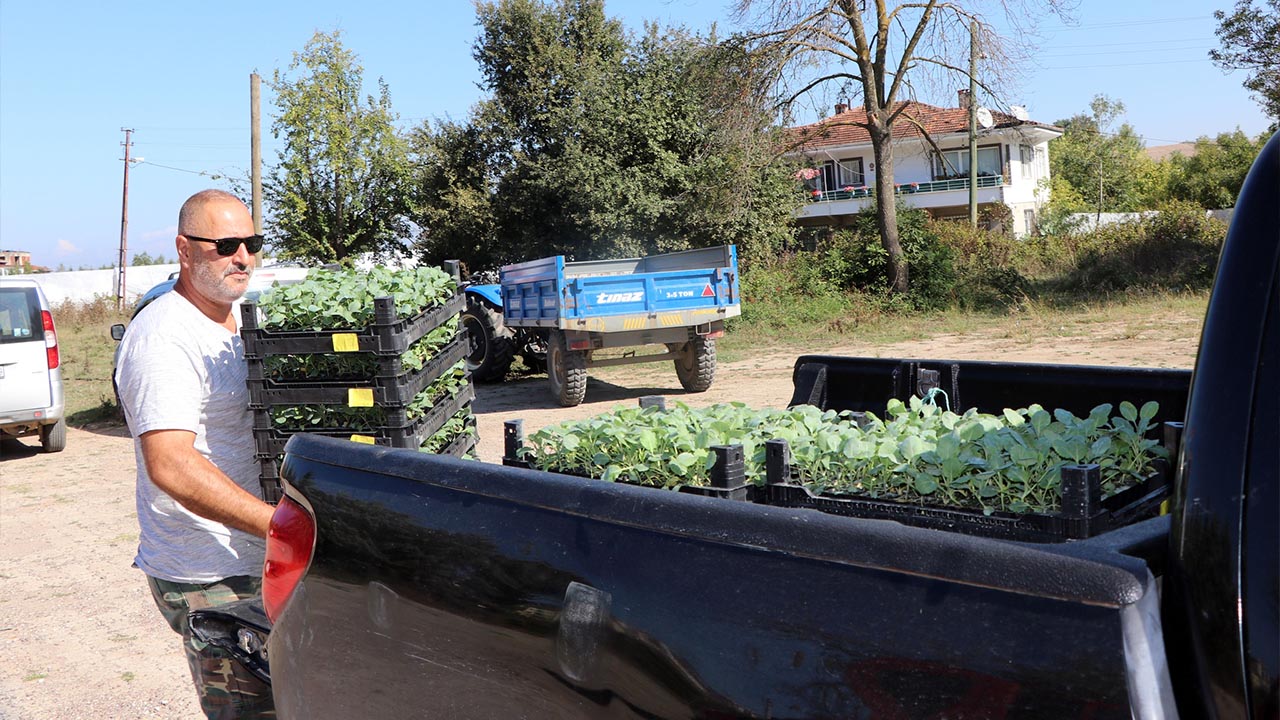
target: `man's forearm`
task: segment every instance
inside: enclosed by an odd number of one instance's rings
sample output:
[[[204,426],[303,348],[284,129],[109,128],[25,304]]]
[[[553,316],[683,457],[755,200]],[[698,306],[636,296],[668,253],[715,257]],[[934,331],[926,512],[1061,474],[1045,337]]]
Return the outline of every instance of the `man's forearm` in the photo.
[[[153,447],[150,453],[144,444],[144,455],[149,476],[154,484],[189,511],[204,518],[265,538],[273,510],[271,506],[243,489],[192,447],[182,448]]]

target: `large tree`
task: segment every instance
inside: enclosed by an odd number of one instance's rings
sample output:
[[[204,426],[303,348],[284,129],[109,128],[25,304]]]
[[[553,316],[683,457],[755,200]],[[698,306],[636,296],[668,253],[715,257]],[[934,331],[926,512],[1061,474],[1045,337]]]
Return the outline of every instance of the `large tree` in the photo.
[[[1064,129],[1064,135],[1049,142],[1051,177],[1069,184],[1075,192],[1071,195],[1084,199],[1082,210],[1087,207],[1099,217],[1104,212],[1127,212],[1142,209],[1148,200],[1148,189],[1140,182],[1144,176],[1144,164],[1151,163],[1143,153],[1143,142],[1128,123],[1116,124],[1125,111],[1123,103],[1100,94],[1092,100],[1089,111],[1054,123]]]
[[[898,234],[894,187],[893,125],[911,121],[905,101],[934,81],[950,92],[969,85],[970,30],[976,24],[985,67],[996,68],[1008,78],[1017,66],[1006,61],[1021,54],[1018,43],[1028,35],[1037,5],[1059,14],[1066,0],[988,2],[1003,9],[1014,40],[1004,42],[980,11],[982,2],[909,1],[893,6],[883,0],[738,0],[737,14],[753,31],[744,38],[765,64],[775,69],[785,118],[798,102],[835,91],[859,94],[867,117],[862,125],[870,135],[876,167],[875,193],[881,242],[889,258],[889,285],[894,292],[907,292],[910,274]],[[997,94],[997,72],[988,70],[975,80],[989,95]]]
[[[1209,51],[1211,59],[1224,70],[1244,69],[1251,72],[1243,85],[1255,94],[1256,98],[1270,117],[1280,120],[1280,0],[1265,0],[1257,6],[1253,0],[1238,0],[1231,13],[1220,10],[1213,13],[1219,24],[1216,33],[1223,47]]]
[[[1170,161],[1173,169],[1168,184],[1169,196],[1175,199],[1190,201],[1208,209],[1233,208],[1248,171],[1268,139],[1269,134],[1262,134],[1254,141],[1238,129],[1230,133],[1220,133],[1216,138],[1202,137],[1197,140],[1193,152],[1186,156],[1176,154]]]
[[[269,204],[275,247],[281,257],[350,264],[362,253],[393,254],[406,249],[409,170],[407,143],[397,132],[388,89],[380,78],[377,97],[363,94],[363,70],[356,55],[342,45],[339,31],[331,34],[317,32],[300,53],[295,53],[286,73],[276,69],[271,84],[279,114],[272,126],[273,135],[284,142],[276,165],[270,169],[263,191]]]
[[[554,253],[582,259],[641,254],[737,242],[749,256],[757,246],[777,246],[788,233],[795,197],[786,173],[771,163],[770,115],[763,112],[741,69],[745,59],[687,32],[650,27],[635,37],[605,15],[601,0],[499,0],[477,4],[480,32],[474,51],[490,96],[477,105],[466,124],[436,123],[423,126],[413,136],[419,164],[418,220],[423,256],[433,259],[451,252],[480,268]]]

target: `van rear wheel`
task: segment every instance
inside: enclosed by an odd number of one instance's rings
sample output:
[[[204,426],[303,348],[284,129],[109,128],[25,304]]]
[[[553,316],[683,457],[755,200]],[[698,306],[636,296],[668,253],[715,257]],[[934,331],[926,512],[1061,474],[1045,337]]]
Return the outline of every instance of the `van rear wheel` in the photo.
[[[41,426],[40,434],[42,450],[47,453],[61,452],[65,449],[66,441],[66,424],[65,419],[60,419],[55,424]]]

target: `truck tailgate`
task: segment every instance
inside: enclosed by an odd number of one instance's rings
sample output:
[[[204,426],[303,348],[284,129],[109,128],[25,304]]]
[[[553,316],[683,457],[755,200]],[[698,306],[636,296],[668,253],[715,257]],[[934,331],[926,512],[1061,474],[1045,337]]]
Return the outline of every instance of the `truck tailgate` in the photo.
[[[1137,603],[1152,602],[1146,563],[1113,550],[1104,538],[1058,546],[1033,546],[798,510],[692,496],[301,435],[290,441],[283,474],[291,492],[313,510],[318,532],[313,564],[271,633],[272,674],[282,717],[422,716],[427,717],[521,717],[1130,717],[1123,624]],[[350,684],[376,688],[375,692],[348,693]]]

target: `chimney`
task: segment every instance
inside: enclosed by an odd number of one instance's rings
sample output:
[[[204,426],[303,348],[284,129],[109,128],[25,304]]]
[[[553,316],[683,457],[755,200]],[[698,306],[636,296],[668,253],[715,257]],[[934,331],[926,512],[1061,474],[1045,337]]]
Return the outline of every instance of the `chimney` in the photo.
[[[970,103],[969,96],[969,90],[965,89],[959,89],[958,94],[959,108],[968,108]]]
[[[849,107],[846,103],[842,102],[837,102],[834,107],[835,114],[838,115],[847,111]]]

